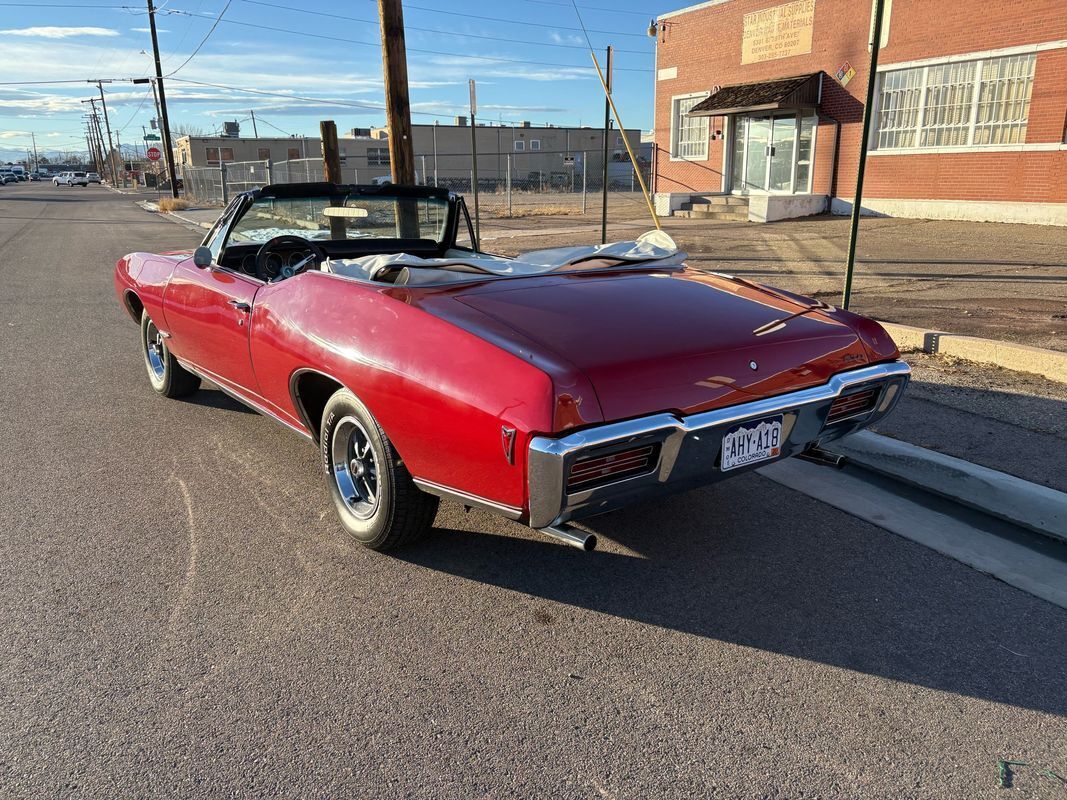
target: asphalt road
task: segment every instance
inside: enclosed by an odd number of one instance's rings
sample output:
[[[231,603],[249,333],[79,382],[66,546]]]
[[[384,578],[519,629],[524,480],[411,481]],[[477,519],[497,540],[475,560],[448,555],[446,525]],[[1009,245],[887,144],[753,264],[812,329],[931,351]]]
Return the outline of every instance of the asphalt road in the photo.
[[[1040,770],[1067,776],[1067,612],[755,475],[594,521],[603,549],[590,556],[556,545],[515,524],[444,505],[433,538],[398,558],[374,554],[349,541],[335,523],[313,449],[299,437],[208,389],[186,402],[161,400],[150,391],[137,348],[137,331],[112,295],[112,264],[126,251],[190,245],[194,235],[105,189],[23,184],[0,188],[0,791],[2,797],[783,797],[1064,797],[1065,784]],[[1011,793],[996,789],[998,758],[1018,761]]]

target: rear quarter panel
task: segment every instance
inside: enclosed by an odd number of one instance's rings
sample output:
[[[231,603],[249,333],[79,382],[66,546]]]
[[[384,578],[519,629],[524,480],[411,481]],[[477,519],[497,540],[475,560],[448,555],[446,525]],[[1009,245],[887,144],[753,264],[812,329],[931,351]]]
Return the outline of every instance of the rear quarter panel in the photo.
[[[263,289],[257,294],[252,329],[251,357],[265,400],[299,417],[290,386],[294,375],[305,368],[321,372],[349,388],[373,413],[414,476],[516,508],[525,507],[525,454],[530,433],[552,430],[555,394],[551,379],[540,369],[462,329],[367,284],[319,272],[309,272]],[[505,457],[502,426],[516,429],[513,465]]]

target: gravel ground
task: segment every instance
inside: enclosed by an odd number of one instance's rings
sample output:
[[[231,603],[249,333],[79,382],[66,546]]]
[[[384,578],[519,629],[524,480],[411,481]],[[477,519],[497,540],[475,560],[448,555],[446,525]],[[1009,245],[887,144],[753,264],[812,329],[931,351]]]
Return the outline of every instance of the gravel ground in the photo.
[[[1038,376],[938,355],[911,352],[904,355],[913,368],[912,382],[893,415],[873,428],[878,432],[1021,477],[1067,493],[1067,471],[1063,467],[1067,443],[1067,385]]]

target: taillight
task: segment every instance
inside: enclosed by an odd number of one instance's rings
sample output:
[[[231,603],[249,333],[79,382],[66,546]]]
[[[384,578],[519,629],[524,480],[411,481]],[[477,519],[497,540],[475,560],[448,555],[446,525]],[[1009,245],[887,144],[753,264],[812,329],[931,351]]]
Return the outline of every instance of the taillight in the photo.
[[[595,454],[577,459],[572,465],[568,477],[567,486],[568,492],[590,488],[650,471],[655,464],[658,456],[659,443],[614,452],[604,455]]]
[[[830,424],[865,413],[873,408],[877,400],[878,394],[878,388],[872,388],[837,397],[832,404],[828,413],[826,423]]]

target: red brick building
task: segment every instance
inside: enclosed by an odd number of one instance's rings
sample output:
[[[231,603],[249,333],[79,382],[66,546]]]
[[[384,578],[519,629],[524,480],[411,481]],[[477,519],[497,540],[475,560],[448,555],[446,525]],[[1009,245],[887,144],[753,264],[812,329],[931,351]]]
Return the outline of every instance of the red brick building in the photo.
[[[737,217],[739,211],[758,221],[851,209],[861,136],[861,121],[869,73],[870,5],[856,0],[710,0],[659,17],[655,95],[655,191],[657,212]],[[1067,224],[1067,5],[1064,0],[886,0],[863,204],[864,210],[891,216]]]

